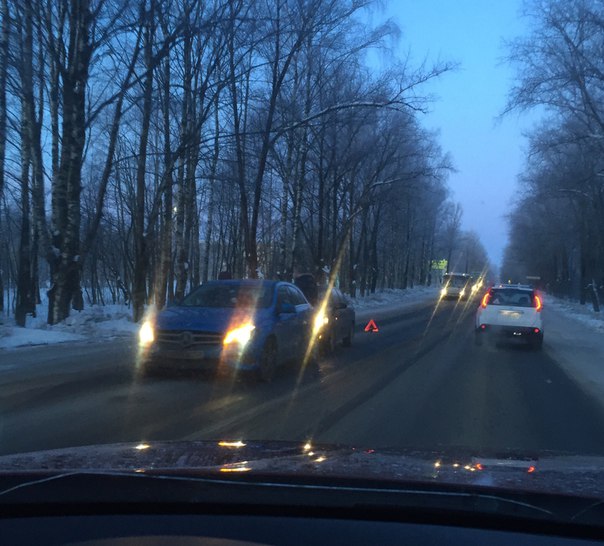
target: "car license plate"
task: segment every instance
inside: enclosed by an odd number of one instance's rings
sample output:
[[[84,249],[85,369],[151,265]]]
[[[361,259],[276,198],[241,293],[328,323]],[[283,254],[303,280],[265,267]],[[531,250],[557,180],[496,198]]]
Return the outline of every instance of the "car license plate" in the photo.
[[[521,317],[523,313],[518,311],[504,310],[500,310],[499,313],[502,316],[513,319],[517,319]]]
[[[161,356],[171,359],[182,360],[199,360],[203,359],[206,355],[203,351],[195,351],[173,350],[165,350],[161,352]]]

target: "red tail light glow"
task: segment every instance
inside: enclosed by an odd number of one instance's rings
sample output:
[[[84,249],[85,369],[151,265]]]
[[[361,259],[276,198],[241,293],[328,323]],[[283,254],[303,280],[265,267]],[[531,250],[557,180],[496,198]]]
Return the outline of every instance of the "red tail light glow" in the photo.
[[[490,294],[488,291],[483,297],[481,302],[481,306],[482,308],[486,308],[487,305],[490,298]]]
[[[542,302],[540,297],[536,295],[534,297],[534,305],[536,309],[537,312],[540,312],[542,309]]]

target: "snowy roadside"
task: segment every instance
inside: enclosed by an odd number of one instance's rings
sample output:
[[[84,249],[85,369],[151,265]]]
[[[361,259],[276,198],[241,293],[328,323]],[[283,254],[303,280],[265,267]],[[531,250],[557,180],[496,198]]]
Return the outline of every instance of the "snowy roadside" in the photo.
[[[0,349],[13,349],[18,347],[44,345],[72,342],[90,342],[131,336],[137,331],[138,327],[131,319],[131,310],[123,305],[91,306],[80,312],[72,312],[71,316],[63,323],[51,326],[46,325],[47,307],[43,305],[38,305],[36,318],[28,317],[26,327],[22,328],[16,327],[12,319],[8,324],[0,325]]]
[[[422,286],[418,286],[410,289],[387,289],[374,294],[370,294],[365,297],[350,298],[356,311],[360,316],[372,311],[379,310],[399,309],[428,301],[436,301],[439,293],[440,287],[434,286],[428,287]]]
[[[364,298],[355,298],[351,300],[356,312],[356,320],[357,324],[363,324],[370,319],[375,319],[379,325],[379,320],[404,310],[409,310],[426,303],[432,304],[438,300],[440,287],[434,286],[430,287],[418,286],[411,289],[389,289],[368,295]]]
[[[91,306],[80,312],[75,312],[63,323],[52,326],[46,325],[47,307],[38,305],[37,317],[28,319],[26,328],[17,328],[13,322],[0,326],[0,350],[20,347],[75,342],[93,342],[121,337],[129,337],[137,332],[139,326],[131,321],[131,310],[123,305]],[[405,290],[398,289],[386,290],[360,298],[350,299],[357,313],[357,320],[362,321],[374,311],[390,312],[410,307],[426,301],[432,301],[438,295],[438,288],[421,286]]]
[[[604,333],[604,310],[599,313],[594,313],[592,304],[588,303],[584,305],[574,301],[565,300],[548,295],[546,302],[549,307],[562,313],[587,326]]]
[[[604,411],[604,318],[595,313],[590,305],[581,306],[577,303],[558,299],[550,296],[546,297],[544,308],[545,349],[567,374],[574,379],[581,388],[593,398]]]

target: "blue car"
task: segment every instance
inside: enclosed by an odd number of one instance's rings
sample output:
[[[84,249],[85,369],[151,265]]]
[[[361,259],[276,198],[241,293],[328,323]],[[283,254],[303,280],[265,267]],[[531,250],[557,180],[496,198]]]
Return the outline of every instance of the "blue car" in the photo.
[[[301,291],[293,284],[277,281],[251,280],[220,280],[205,283],[196,288],[177,305],[165,309],[152,320],[145,321],[141,326],[139,337],[143,358],[143,364],[147,370],[186,368],[205,369],[228,368],[241,371],[254,371],[263,381],[270,381],[277,367],[289,360],[315,362],[316,356],[315,343],[309,343],[313,336],[314,318],[313,309]]]

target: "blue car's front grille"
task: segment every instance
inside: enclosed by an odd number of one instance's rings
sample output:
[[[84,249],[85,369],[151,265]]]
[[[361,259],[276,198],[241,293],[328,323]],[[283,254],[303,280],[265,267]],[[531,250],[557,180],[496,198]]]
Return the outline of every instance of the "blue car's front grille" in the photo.
[[[212,332],[203,332],[183,330],[159,330],[157,333],[157,340],[160,345],[166,349],[181,348],[192,349],[199,346],[218,345],[222,344],[223,334]]]

